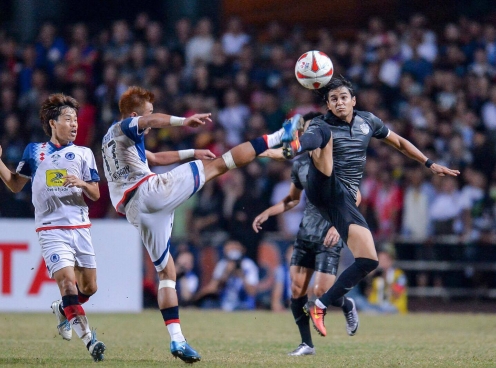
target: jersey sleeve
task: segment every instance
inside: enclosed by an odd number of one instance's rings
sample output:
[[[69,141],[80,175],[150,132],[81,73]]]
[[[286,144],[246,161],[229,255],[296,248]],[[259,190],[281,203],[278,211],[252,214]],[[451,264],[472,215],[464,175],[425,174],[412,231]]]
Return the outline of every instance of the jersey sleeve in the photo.
[[[293,164],[291,172],[291,181],[298,189],[302,190],[304,189],[302,184],[299,178],[298,174],[299,162],[297,161],[296,160]]]
[[[82,179],[86,182],[100,182],[100,177],[98,173],[97,168],[96,161],[92,151],[89,149],[84,149],[84,157],[82,169]]]
[[[28,144],[28,145],[25,149],[22,157],[21,160],[18,165],[16,171],[19,175],[24,177],[27,178],[31,178],[33,174],[33,169],[32,165],[33,161],[32,154],[32,144]]]
[[[373,132],[373,137],[380,139],[386,138],[389,134],[389,128],[387,128],[382,120],[376,116],[372,114],[371,113],[371,117],[370,121],[372,126]]]
[[[123,132],[126,136],[134,141],[134,142],[139,143],[143,141],[144,139],[144,131],[140,132],[139,131],[138,121],[140,117],[134,117],[132,118],[128,118],[123,120],[120,124]]]

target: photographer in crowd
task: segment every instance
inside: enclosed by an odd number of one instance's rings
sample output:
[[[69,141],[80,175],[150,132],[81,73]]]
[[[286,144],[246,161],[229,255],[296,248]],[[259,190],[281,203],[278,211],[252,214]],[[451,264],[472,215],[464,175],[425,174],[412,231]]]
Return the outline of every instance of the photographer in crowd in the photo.
[[[245,251],[244,247],[240,242],[233,240],[229,240],[224,244],[223,253],[223,257],[217,264],[214,270],[212,278],[208,284],[199,291],[195,298],[202,307],[209,308],[221,307],[224,311],[247,310],[255,309],[255,299],[256,289],[259,281],[258,268],[252,260],[244,255]]]

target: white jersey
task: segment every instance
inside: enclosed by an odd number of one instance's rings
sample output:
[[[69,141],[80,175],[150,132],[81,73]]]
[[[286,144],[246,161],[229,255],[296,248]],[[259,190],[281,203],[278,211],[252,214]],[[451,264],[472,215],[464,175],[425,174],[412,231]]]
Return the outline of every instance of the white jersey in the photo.
[[[88,214],[88,208],[84,200],[82,188],[74,187],[70,188],[63,186],[64,181],[63,176],[74,175],[86,182],[97,182],[101,179],[98,174],[94,155],[89,148],[78,146],[71,143],[65,146],[58,147],[49,141],[44,143],[29,143],[16,170],[21,176],[32,179],[32,202],[35,208],[35,217],[36,231],[56,229],[67,229],[86,228],[91,226]]]
[[[144,139],[144,133],[139,131],[138,122],[139,117],[125,119],[114,123],[103,138],[102,145],[102,153],[104,161],[104,169],[108,184],[112,203],[119,214],[126,214],[124,209],[127,197],[136,188],[150,177],[155,175],[148,166],[145,152]]]

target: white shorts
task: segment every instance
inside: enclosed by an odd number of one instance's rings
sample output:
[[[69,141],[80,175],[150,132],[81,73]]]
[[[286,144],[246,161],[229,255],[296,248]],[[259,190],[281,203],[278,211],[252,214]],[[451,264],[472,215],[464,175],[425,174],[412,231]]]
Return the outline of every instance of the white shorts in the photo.
[[[81,228],[77,229],[61,229],[43,230],[38,232],[38,239],[41,246],[42,252],[50,277],[53,278],[53,274],[59,270],[66,267],[73,267],[77,266],[85,268],[96,268],[96,260],[89,228]]]
[[[153,176],[139,186],[136,192],[126,205],[125,210],[127,220],[138,229],[143,243],[157,271],[163,271],[168,261],[170,253],[170,240],[172,229],[175,209],[195,193],[202,188],[205,182],[204,168],[201,161],[195,160],[181,165],[169,172]]]

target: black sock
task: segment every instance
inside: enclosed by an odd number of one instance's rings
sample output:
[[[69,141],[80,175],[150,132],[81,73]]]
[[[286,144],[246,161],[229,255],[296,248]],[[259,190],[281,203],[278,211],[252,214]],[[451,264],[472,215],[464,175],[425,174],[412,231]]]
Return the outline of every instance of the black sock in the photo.
[[[355,286],[368,274],[378,266],[378,261],[366,258],[356,258],[354,263],[347,268],[337,279],[334,285],[318,299],[326,306],[333,305],[331,304],[341,298]]]
[[[344,297],[339,298],[335,300],[330,304],[333,306],[338,307],[342,309],[344,313],[348,313],[349,312],[353,309],[353,305],[351,301],[347,298],[343,296]]]
[[[309,321],[309,316],[306,315],[303,310],[303,306],[305,305],[308,300],[307,294],[305,296],[295,299],[291,297],[291,308],[294,318],[299,330],[301,336],[302,342],[313,348],[313,344],[311,336],[310,326]]]

